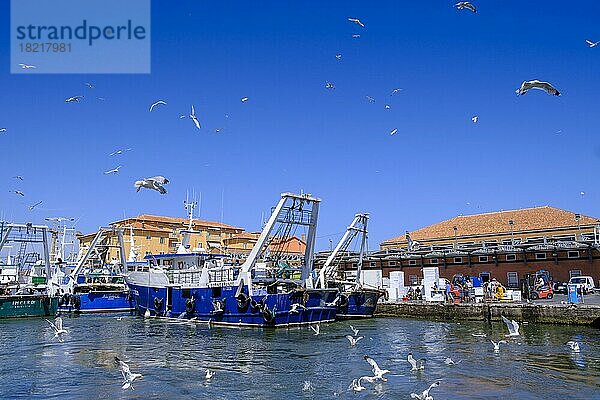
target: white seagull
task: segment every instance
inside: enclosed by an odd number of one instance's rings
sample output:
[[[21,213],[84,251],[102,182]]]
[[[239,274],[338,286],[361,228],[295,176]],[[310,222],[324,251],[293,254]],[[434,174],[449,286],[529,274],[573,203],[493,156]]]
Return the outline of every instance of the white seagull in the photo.
[[[249,99],[249,97],[243,97],[242,99],[241,97],[241,102],[247,102]]]
[[[492,340],[490,340],[494,347],[494,352],[499,352],[500,348],[500,344],[506,344],[507,342],[505,340],[501,340],[497,342],[495,342]]]
[[[367,355],[364,356],[365,361],[366,361],[371,365],[373,374],[375,379],[373,380],[377,380],[379,379],[383,381],[388,381],[386,380],[388,379],[383,376],[391,371],[387,370],[382,370],[375,361],[375,360],[370,357]]]
[[[360,38],[360,34],[354,34],[353,33],[352,38]]]
[[[40,201],[30,206],[29,207],[30,210],[32,210],[39,205],[42,204],[43,201]]]
[[[395,135],[397,133],[398,129],[396,128],[394,128],[391,132],[390,130],[390,135]]]
[[[371,103],[374,103],[375,101],[375,99],[371,96],[367,96],[369,95],[365,96],[367,100]]]
[[[403,90],[400,88],[394,88],[390,94],[390,96],[392,96],[397,93]]]
[[[473,123],[477,123],[478,121],[478,116],[476,115],[471,118],[471,119]]]
[[[363,28],[366,26],[357,18],[348,18],[348,21],[360,26]]]
[[[341,60],[342,58],[342,54],[336,54],[335,57],[337,60]]]
[[[432,389],[439,386],[441,382],[437,381],[432,384],[427,388],[429,389],[424,390],[421,394],[411,393],[411,398],[421,400],[433,400],[433,398],[429,393]]]
[[[353,380],[349,388],[350,389],[356,392],[364,390],[367,388],[361,385],[361,380],[365,377],[362,377],[358,379],[353,379]]]
[[[353,332],[354,336],[358,336],[359,330],[355,328],[351,325],[350,324],[350,328]]]
[[[167,192],[163,185],[168,184],[169,180],[162,176],[154,176],[154,177],[142,179],[137,181],[133,184],[136,188],[136,192],[140,192],[141,188],[145,188],[155,190],[162,194],[166,194]]]
[[[11,192],[21,196],[25,196],[25,195],[22,191],[16,190],[15,190],[11,191]]]
[[[362,336],[356,337],[356,338],[350,335],[347,335],[346,337],[349,341],[351,346],[355,346],[359,340],[364,339],[364,337]]]
[[[326,81],[325,86],[325,88],[330,89],[335,89],[335,85],[331,82],[330,81]]]
[[[194,107],[192,104],[191,109],[191,113],[189,116],[193,121],[197,129],[201,129],[201,126],[196,116]]]
[[[0,128],[0,133],[2,133],[7,132],[7,128]]]
[[[109,174],[118,173],[120,168],[122,167],[120,166],[118,166],[114,168],[103,173],[105,174]]]
[[[444,361],[446,365],[455,365],[461,362],[463,360],[459,360],[458,362],[453,361],[450,357],[446,357]]]
[[[93,89],[95,87],[92,83],[88,82],[85,83],[85,84],[89,89]]]
[[[531,89],[537,89],[542,90],[546,92],[551,95],[560,96],[560,93],[551,83],[537,80],[532,80],[530,81],[525,81],[521,84],[520,88],[516,90],[517,95],[523,95]]]
[[[506,317],[502,316],[502,320],[506,325],[510,333],[504,336],[511,337],[518,336],[520,335],[519,330],[519,324],[514,320],[508,320]]]
[[[299,303],[295,303],[291,305],[289,313],[294,314],[296,314],[300,312],[298,309],[306,310],[306,307],[303,305]]]
[[[166,102],[162,100],[158,100],[150,106],[150,112],[152,112],[155,107],[159,105],[167,105],[167,103]]]
[[[208,380],[212,379],[215,374],[215,372],[207,368],[205,374],[205,379]]]
[[[21,63],[17,64],[22,68],[20,69],[33,69],[38,68],[34,65],[29,65]]]
[[[54,321],[54,323],[47,319],[46,320],[52,327],[54,330],[54,338],[59,338],[62,342],[62,339],[60,335],[68,333],[67,332],[63,327],[63,321],[61,317],[56,317]]]
[[[65,102],[69,103],[72,102],[78,102],[85,96],[74,96],[66,99]]]
[[[599,43],[600,45],[600,41],[595,42],[589,41],[591,40],[586,40],[586,42],[590,48],[596,47]]]
[[[385,107],[384,108],[387,110],[391,109],[391,106],[387,104],[383,106]]]
[[[456,4],[457,9],[461,10],[466,9],[467,9],[475,13],[477,12],[476,8],[474,5],[467,1],[461,1]]]
[[[19,176],[15,176],[12,178],[17,179],[23,181],[24,179],[22,176],[18,175]]]
[[[314,324],[309,325],[310,328],[315,332],[315,336],[320,334],[320,322],[317,322],[317,323],[313,325]]]
[[[580,347],[578,342],[574,341],[569,341],[565,344],[568,345],[569,345],[572,351],[578,353],[580,352]]]
[[[408,353],[407,360],[411,365],[411,371],[425,370],[424,369],[426,360],[425,359],[415,360],[412,354],[413,353]]]
[[[115,356],[115,361],[119,366],[121,372],[123,376],[124,382],[121,389],[130,389],[134,390],[133,383],[136,379],[140,379],[143,378],[143,375],[136,373],[132,373],[127,363],[126,363]]]
[[[128,151],[129,151],[133,150],[130,148],[126,148],[128,149],[119,149],[111,153],[110,156],[119,155],[120,155]]]

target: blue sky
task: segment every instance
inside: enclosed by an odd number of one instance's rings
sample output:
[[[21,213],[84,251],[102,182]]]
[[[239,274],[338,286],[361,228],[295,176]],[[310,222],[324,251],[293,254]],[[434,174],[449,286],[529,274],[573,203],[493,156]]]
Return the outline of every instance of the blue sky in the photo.
[[[329,236],[343,231],[356,211],[370,212],[370,249],[383,240],[456,215],[543,205],[551,205],[598,217],[600,153],[597,116],[600,99],[600,48],[588,48],[584,39],[600,40],[600,2],[584,1],[567,8],[562,1],[525,2],[503,1],[475,1],[479,13],[455,10],[453,2],[344,1],[262,2],[152,1],[152,73],[148,75],[10,75],[8,1],[0,2],[0,127],[9,129],[0,138],[0,215],[9,220],[41,222],[48,216],[71,216],[79,219],[78,229],[87,233],[108,222],[140,213],[183,215],[182,201],[187,191],[202,192],[202,218],[222,221],[251,230],[259,229],[261,218],[285,191],[307,191],[323,199],[319,224],[319,248],[327,248]],[[170,179],[165,197],[150,191],[135,192],[133,181],[159,173]],[[542,79],[553,83],[563,95],[557,98],[536,90],[519,97],[514,93],[523,80]],[[188,114],[192,103],[204,128],[196,130],[189,119],[179,119],[179,114]],[[64,98],[82,94],[87,97],[80,104],[65,104]],[[149,114],[148,106],[160,98],[169,104]],[[120,157],[108,155],[116,149],[130,147],[134,150]],[[347,22],[348,17],[358,17],[367,25],[364,29]],[[122,164],[120,174],[105,176],[102,172]],[[43,204],[32,212],[27,206],[41,200]],[[324,89],[326,80],[335,83],[336,90]],[[17,189],[26,193],[24,198],[8,192]],[[395,87],[404,89],[393,97],[388,94]],[[477,125],[470,122],[473,115],[480,116]],[[83,83],[94,82],[93,92]],[[22,174],[23,183],[11,178]]]

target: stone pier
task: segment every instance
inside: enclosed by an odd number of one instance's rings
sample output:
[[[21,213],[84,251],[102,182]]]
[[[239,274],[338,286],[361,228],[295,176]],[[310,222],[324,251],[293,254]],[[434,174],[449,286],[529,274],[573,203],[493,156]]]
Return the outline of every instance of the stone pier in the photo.
[[[488,303],[466,304],[445,304],[414,302],[402,302],[398,303],[379,303],[375,313],[375,317],[400,317],[450,321],[462,321],[466,320],[479,321],[501,321],[501,314],[510,319],[535,323],[578,325],[586,325],[600,328],[600,305],[586,305],[582,304],[576,305],[554,304],[550,305],[540,304],[514,303]]]

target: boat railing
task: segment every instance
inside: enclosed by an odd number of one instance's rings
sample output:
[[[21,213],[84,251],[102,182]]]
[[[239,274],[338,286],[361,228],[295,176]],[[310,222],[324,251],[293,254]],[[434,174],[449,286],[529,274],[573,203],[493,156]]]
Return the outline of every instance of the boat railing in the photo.
[[[170,270],[164,271],[170,283],[175,284],[185,285],[189,285],[198,284],[200,281],[202,270],[195,269],[193,270]]]

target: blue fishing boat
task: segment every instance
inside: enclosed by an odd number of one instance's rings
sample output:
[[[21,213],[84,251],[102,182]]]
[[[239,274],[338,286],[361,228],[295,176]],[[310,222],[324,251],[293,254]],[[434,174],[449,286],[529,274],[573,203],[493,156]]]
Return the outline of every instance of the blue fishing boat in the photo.
[[[58,311],[66,313],[85,313],[126,312],[133,311],[135,306],[124,276],[126,261],[124,253],[123,233],[122,229],[110,227],[101,227],[96,234],[89,247],[82,252],[75,266],[58,261],[54,269],[53,280],[59,288]],[[116,260],[109,260],[112,250],[116,250],[117,255]]]
[[[312,287],[311,271],[319,204],[320,200],[309,195],[284,193],[242,266],[227,262],[227,255],[198,251],[192,252],[186,244],[191,233],[191,222],[187,231],[182,231],[184,240],[177,253],[147,256],[148,264],[144,266],[137,265],[127,276],[127,282],[131,290],[139,314],[149,316],[193,319],[223,326],[278,327],[302,325],[319,322],[335,321],[337,309],[335,302],[339,291],[334,288],[316,289]],[[306,249],[297,276],[287,269],[285,274],[279,273],[282,250],[272,243],[282,243],[281,238],[289,237],[298,226],[308,229]]]
[[[323,287],[338,288],[339,294],[335,301],[337,308],[336,319],[352,319],[369,318],[373,316],[378,302],[381,297],[387,296],[387,292],[382,289],[370,287],[363,282],[362,269],[364,256],[367,244],[367,226],[369,215],[365,213],[358,213],[340,240],[331,252],[323,265],[319,270],[319,276],[315,283],[315,287]],[[350,261],[356,264],[357,269],[354,277],[350,278],[344,275],[339,266],[348,255],[350,255]],[[356,241],[360,241],[360,251],[358,255],[358,259],[354,259],[356,253],[350,254],[349,249],[351,243]]]

